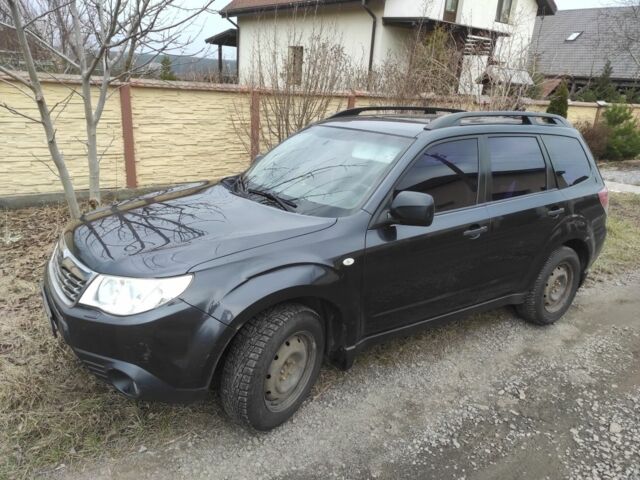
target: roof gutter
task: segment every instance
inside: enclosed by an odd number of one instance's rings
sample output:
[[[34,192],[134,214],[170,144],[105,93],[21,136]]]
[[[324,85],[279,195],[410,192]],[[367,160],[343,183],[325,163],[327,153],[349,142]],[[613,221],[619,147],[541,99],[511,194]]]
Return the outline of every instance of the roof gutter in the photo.
[[[376,38],[377,22],[377,18],[376,16],[367,5],[367,0],[362,0],[362,6],[365,11],[371,16],[372,20],[372,27],[370,47],[369,63],[368,68],[369,73],[371,73],[373,68],[374,50],[375,42]]]

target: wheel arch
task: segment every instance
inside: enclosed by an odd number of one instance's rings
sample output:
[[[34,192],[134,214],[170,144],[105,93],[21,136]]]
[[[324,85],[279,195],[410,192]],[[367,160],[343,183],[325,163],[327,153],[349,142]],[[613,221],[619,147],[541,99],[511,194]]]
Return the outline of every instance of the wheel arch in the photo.
[[[210,385],[215,385],[231,344],[237,333],[249,320],[262,311],[287,303],[297,303],[307,306],[319,314],[325,334],[325,355],[332,359],[347,342],[348,335],[353,335],[356,325],[347,325],[347,318],[359,318],[355,301],[350,304],[340,283],[341,278],[337,271],[324,265],[312,264],[281,268],[253,278],[237,287],[216,304],[211,314],[228,325],[234,332],[227,340],[222,351],[213,352],[214,361],[212,367]]]
[[[591,256],[591,252],[588,244],[586,240],[582,238],[574,238],[564,242],[563,245],[572,249],[576,252],[580,260],[582,271],[581,273],[584,273],[588,267],[590,263]]]

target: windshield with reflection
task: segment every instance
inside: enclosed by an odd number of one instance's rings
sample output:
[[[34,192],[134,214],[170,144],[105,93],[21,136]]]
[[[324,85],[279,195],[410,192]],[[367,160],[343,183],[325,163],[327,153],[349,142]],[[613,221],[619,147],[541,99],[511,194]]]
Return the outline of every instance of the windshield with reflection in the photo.
[[[245,173],[243,180],[245,188],[267,191],[296,206],[293,212],[319,216],[337,216],[346,215],[360,206],[392,164],[411,143],[413,139],[386,134],[315,125],[291,137],[273,149]]]

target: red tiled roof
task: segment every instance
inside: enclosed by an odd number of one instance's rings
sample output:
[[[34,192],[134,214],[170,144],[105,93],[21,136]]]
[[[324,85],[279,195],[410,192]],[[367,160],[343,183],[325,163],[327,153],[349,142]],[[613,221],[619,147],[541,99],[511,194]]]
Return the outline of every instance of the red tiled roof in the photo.
[[[298,6],[312,6],[322,4],[331,4],[353,2],[359,0],[233,0],[220,11],[225,16],[234,16],[238,14],[251,13],[262,10],[266,10],[280,8],[292,8]],[[554,0],[536,0],[538,4],[538,15],[543,14],[552,15],[558,10]]]
[[[256,11],[263,10],[281,8],[292,8],[298,6],[312,6],[320,4],[342,3],[352,2],[356,0],[233,0],[220,11],[226,16],[232,16],[244,13],[252,13]]]

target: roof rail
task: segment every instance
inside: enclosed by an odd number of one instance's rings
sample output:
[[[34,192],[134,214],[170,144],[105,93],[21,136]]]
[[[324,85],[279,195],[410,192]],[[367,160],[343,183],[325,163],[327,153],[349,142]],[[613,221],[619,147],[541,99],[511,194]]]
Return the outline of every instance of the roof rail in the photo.
[[[464,112],[454,113],[440,117],[432,121],[425,129],[435,129],[463,125],[462,121],[466,119],[499,118],[509,118],[520,119],[523,124],[529,125],[540,124],[540,122],[535,122],[535,119],[542,119],[546,120],[548,124],[567,127],[572,127],[572,124],[564,118],[558,115],[546,113],[518,111],[475,111],[473,112]],[[486,122],[489,123],[501,123],[499,122]]]
[[[365,112],[388,111],[405,111],[420,112],[426,114],[435,114],[443,112],[450,113],[456,113],[465,112],[464,110],[447,108],[435,107],[400,106],[370,106],[368,107],[362,107],[349,109],[338,112],[330,117],[328,118],[336,118],[352,116],[357,116]]]

